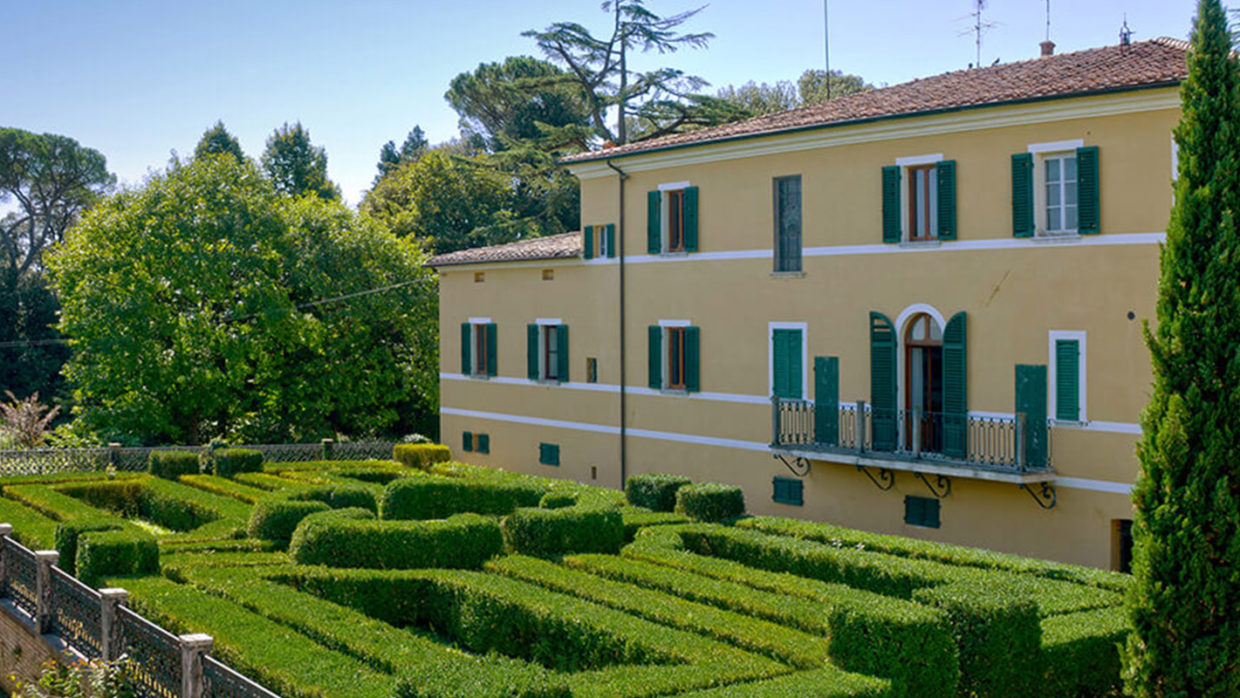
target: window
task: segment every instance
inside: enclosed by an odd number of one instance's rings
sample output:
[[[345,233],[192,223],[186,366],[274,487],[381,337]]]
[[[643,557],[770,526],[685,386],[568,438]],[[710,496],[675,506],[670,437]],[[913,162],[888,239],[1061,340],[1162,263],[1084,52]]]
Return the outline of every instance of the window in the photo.
[[[474,449],[474,436],[472,432],[467,431],[463,432],[462,445],[462,450],[466,452],[472,452]]]
[[[489,454],[489,434],[475,434],[475,451],[480,454]]]
[[[485,272],[475,272],[474,277],[474,283],[481,283],[485,282]]]
[[[541,275],[542,281],[554,281],[554,269],[543,269]]]
[[[648,254],[673,254],[696,251],[698,246],[698,188],[690,186],[686,182],[659,186],[658,190],[648,192],[647,248]]]
[[[909,525],[930,528],[940,528],[940,503],[938,499],[913,496],[905,496],[905,511],[904,522]]]
[[[799,175],[774,178],[775,237],[774,252],[775,263],[774,272],[798,272],[802,270],[801,258],[802,246],[801,179]]]
[[[797,479],[778,477],[773,478],[773,502],[798,506],[803,506],[803,481]]]
[[[544,465],[555,466],[560,466],[559,444],[539,443],[539,463]]]
[[[1081,141],[1066,141],[1054,143],[1031,144],[1026,152],[1012,155],[1012,188],[1013,236],[1018,237],[1049,237],[1099,233],[1100,212],[1098,180],[1099,164],[1099,148],[1081,146]]]
[[[1085,399],[1085,357],[1086,333],[1082,331],[1051,331],[1049,335],[1049,399],[1048,412],[1055,420],[1069,422],[1086,422]]]
[[[689,326],[687,321],[669,320],[649,328],[649,385],[651,389],[691,392],[698,392],[700,388],[700,328]]]
[[[527,360],[528,376],[530,380],[565,382],[569,379],[568,346],[568,328],[558,320],[542,320],[527,326]]]
[[[804,371],[805,361],[804,357],[805,349],[803,340],[804,332],[803,325],[795,328],[781,327],[772,324],[770,339],[770,354],[771,391],[774,396],[786,399],[800,400],[804,397],[806,376]]]
[[[1119,571],[1125,573],[1131,573],[1131,568],[1133,552],[1132,520],[1124,519],[1112,521],[1113,547],[1113,566]]]
[[[897,158],[895,165],[882,167],[882,213],[883,243],[918,242],[956,239],[956,162],[951,160],[943,160],[941,154]]]
[[[601,258],[616,258],[615,224],[604,224],[606,225],[585,226],[583,230],[584,259]]]
[[[478,377],[494,377],[497,373],[497,326],[486,318],[473,318],[469,321],[461,324],[461,374]]]
[[[598,383],[597,363],[597,359],[593,357],[588,357],[586,360],[586,379],[587,383]]]

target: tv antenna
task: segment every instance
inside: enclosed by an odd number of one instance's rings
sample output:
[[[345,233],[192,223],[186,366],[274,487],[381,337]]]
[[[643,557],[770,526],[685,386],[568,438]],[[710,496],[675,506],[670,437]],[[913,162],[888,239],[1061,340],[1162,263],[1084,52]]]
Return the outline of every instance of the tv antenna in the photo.
[[[959,37],[974,34],[976,54],[975,61],[971,66],[981,67],[981,60],[980,55],[981,51],[982,39],[985,32],[998,26],[998,23],[983,20],[983,12],[986,8],[986,0],[972,0],[973,10],[967,16],[973,19],[973,26],[965,31],[959,33]]]
[[[1051,0],[1046,0],[1046,33],[1045,40],[1050,42],[1051,20]]]

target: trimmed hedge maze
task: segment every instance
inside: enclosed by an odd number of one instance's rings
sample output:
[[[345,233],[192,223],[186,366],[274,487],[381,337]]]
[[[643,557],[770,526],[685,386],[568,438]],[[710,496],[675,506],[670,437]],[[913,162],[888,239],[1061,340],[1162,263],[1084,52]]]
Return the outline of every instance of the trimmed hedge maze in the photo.
[[[1,481],[0,516],[27,547],[59,549],[63,566],[93,584],[126,587],[137,610],[175,632],[205,632],[215,637],[215,655],[284,696],[362,698],[769,697],[1098,696],[1119,692],[1119,646],[1128,632],[1121,601],[1129,577],[1104,571],[787,519],[745,516],[739,489],[666,475],[633,476],[626,493],[454,463],[444,446],[399,446],[392,461],[257,463],[250,453],[233,453],[197,466],[172,454],[152,462],[152,475],[27,477]]]

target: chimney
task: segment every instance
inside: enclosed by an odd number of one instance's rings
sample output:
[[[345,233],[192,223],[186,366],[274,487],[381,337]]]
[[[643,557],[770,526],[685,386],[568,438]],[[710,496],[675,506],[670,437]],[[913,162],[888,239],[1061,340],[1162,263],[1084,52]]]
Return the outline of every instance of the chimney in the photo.
[[[1048,57],[1053,55],[1055,46],[1054,42],[1048,39],[1040,43],[1041,53],[1041,57]]]

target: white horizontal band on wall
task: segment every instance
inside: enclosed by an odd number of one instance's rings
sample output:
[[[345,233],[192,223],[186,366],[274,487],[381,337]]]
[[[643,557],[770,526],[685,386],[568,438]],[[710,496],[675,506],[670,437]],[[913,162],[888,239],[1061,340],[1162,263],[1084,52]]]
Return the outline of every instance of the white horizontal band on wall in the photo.
[[[558,420],[501,413],[445,407],[440,407],[441,414],[580,431],[613,435],[619,435],[620,427],[564,420]],[[628,434],[634,437],[760,452],[771,453],[770,445],[766,443],[714,437],[710,437],[642,429],[628,429]],[[1052,482],[1059,487],[1128,495],[1132,489],[1132,484],[1070,477],[1060,477]]]

